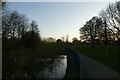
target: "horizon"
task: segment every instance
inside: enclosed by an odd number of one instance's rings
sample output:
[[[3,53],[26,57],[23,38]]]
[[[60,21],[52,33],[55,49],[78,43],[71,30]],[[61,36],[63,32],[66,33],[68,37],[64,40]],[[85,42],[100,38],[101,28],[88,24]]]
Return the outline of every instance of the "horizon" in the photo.
[[[61,37],[66,37],[67,33],[69,36],[69,41],[71,42],[74,37],[78,38],[78,40],[80,40],[79,35],[80,37],[79,31],[80,27],[82,27],[85,23],[86,21],[90,19],[94,16],[98,16],[99,12],[109,4],[108,2],[77,2],[79,3],[73,2],[41,2],[8,2],[8,8],[13,11],[13,10],[17,10],[20,14],[25,14],[29,20],[30,23],[32,21],[30,20],[35,20],[37,23],[40,30],[41,37],[52,37],[56,39],[61,39]]]

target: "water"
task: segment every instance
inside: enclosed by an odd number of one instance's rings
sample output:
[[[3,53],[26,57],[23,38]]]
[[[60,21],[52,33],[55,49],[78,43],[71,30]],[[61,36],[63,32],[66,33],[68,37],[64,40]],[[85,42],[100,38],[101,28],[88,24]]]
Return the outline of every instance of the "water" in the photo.
[[[53,78],[60,78],[60,79],[64,78],[65,74],[66,76],[67,62],[67,56],[65,55],[56,55],[58,56],[54,56],[50,57],[51,56],[47,57],[42,57],[36,60],[35,62],[40,64],[38,65],[40,66],[37,66],[36,70],[32,71],[29,72],[24,74],[23,77],[26,78],[38,78],[36,79],[40,78],[44,79]]]
[[[20,78],[31,79],[35,78],[36,79],[40,79],[44,80],[48,79],[52,78],[50,79],[57,78],[61,79],[65,78],[63,79],[75,78],[79,78],[80,74],[79,67],[76,63],[75,61],[71,56],[67,55],[55,55],[51,56],[39,56],[33,57],[35,56],[29,57],[28,57],[26,62],[23,63],[25,64],[22,63],[18,66],[12,69],[14,70],[12,74],[11,72],[10,75],[8,71],[4,76],[5,79],[14,78],[12,79],[16,78]]]
[[[48,61],[52,61],[52,58],[49,58],[44,60],[46,64],[47,66],[48,65],[49,66],[45,67],[45,69],[41,71],[37,74],[36,73],[36,78],[64,78],[65,74],[66,74],[67,62],[67,56],[65,55],[60,55],[60,56],[55,58],[53,62],[53,64],[48,63],[47,65],[47,62]]]

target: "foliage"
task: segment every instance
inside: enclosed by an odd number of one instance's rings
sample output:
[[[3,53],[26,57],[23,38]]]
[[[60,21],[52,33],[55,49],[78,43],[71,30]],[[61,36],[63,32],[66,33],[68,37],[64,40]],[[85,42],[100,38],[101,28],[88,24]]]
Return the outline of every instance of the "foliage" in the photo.
[[[79,31],[80,31],[81,37],[80,38],[84,40],[91,41],[91,42],[94,47],[94,43],[95,39],[99,39],[102,40],[104,36],[104,28],[102,19],[100,17],[94,16],[96,17],[91,17],[93,18],[86,22],[86,24],[82,27],[81,27]]]
[[[39,45],[40,41],[39,34],[38,34],[33,31],[29,31],[27,32],[23,35],[21,41],[22,39],[22,43],[25,47],[32,48],[37,47]]]

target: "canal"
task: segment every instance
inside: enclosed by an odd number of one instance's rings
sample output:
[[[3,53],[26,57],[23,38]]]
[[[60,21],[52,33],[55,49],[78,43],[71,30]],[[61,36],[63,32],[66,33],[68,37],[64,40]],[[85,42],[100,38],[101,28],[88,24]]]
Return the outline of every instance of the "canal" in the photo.
[[[69,79],[76,79],[74,78],[80,79],[80,66],[79,66],[77,61],[73,58],[74,57],[68,54],[63,54],[65,55],[61,54],[63,55],[58,55],[44,56],[40,55],[42,56],[35,57],[31,56],[33,57],[28,57],[26,61],[26,62],[19,64],[22,66],[15,65],[17,67],[14,67],[13,71],[14,70],[12,74],[5,73],[5,75],[3,72],[3,78],[6,79],[10,78],[14,79],[17,78],[32,79],[48,80],[49,79],[56,79],[56,78],[60,80]],[[15,62],[18,63],[16,57],[14,60],[14,65],[15,63]],[[24,57],[23,58],[24,60]]]

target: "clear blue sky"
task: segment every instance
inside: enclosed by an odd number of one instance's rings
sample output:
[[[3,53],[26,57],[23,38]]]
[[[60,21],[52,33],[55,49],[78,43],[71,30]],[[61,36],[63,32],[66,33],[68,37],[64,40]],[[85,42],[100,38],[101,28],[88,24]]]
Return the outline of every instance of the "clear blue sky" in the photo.
[[[98,15],[99,12],[108,5],[108,2],[76,2],[9,2],[8,6],[10,10],[15,10],[19,11],[19,13],[25,14],[31,22],[31,20],[34,20],[38,22],[36,23],[40,26],[39,27],[41,34],[42,37],[52,37],[57,39],[62,37],[64,36],[65,38],[67,34],[69,35],[69,39],[71,42],[71,38],[76,37],[79,39],[80,33],[79,35],[79,30],[82,25],[86,23],[85,22],[94,16]]]
[[[8,0],[6,1],[13,2],[110,2],[119,1],[117,0]],[[6,0],[4,0],[4,1],[5,1]]]

